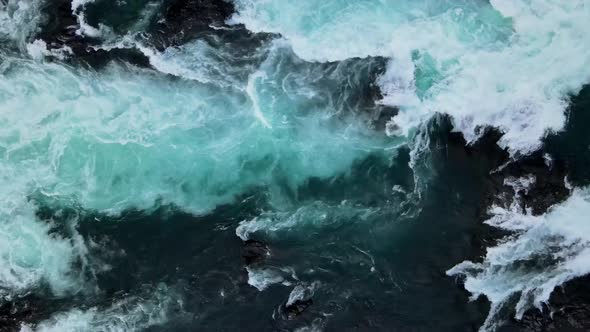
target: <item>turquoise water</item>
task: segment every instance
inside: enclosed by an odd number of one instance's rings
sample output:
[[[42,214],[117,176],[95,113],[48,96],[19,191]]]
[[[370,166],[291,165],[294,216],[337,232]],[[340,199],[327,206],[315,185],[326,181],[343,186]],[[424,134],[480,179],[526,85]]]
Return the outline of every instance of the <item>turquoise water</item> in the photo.
[[[312,1],[236,0],[226,25],[202,24],[193,38],[189,16],[181,37],[165,35],[173,1],[79,1],[55,3],[27,0],[0,1],[0,315],[0,322],[9,321],[23,331],[159,330],[416,330],[423,331],[527,330],[519,320],[536,307],[543,309],[555,287],[588,273],[585,215],[589,201],[586,188],[587,139],[582,124],[587,109],[585,85],[590,79],[588,27],[590,8],[584,1]],[[496,193],[492,177],[510,157],[514,162],[540,150],[555,163],[568,163],[569,198],[546,214],[534,216],[510,197],[497,206],[488,205]],[[71,48],[38,38],[52,23],[50,13],[71,13],[78,25],[53,32],[71,31],[69,42],[84,45]],[[528,188],[544,181],[533,176],[502,179],[517,199],[527,195]],[[269,250],[249,266],[240,258],[254,241]],[[497,145],[481,140],[486,125],[504,132]],[[113,56],[123,48],[136,58]],[[294,314],[293,302],[304,308]]]

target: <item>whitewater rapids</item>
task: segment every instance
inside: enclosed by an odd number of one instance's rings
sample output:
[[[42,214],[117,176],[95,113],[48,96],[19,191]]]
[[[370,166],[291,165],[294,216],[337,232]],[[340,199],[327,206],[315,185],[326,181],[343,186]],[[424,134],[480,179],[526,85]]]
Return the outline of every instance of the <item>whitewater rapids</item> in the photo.
[[[504,133],[498,144],[516,159],[541,149],[546,136],[564,129],[570,98],[590,82],[590,5],[584,0],[397,1],[283,0],[234,0],[236,11],[227,21],[228,29],[241,24],[254,33],[271,33],[277,36],[242,60],[228,50],[201,39],[159,50],[139,37],[144,20],[132,25],[138,31],[122,33],[84,11],[101,0],[72,1],[71,8],[79,23],[78,35],[101,40],[100,49],[136,49],[149,59],[150,69],[114,61],[98,71],[66,62],[74,56],[70,48],[52,49],[36,36],[45,19],[42,0],[0,1],[0,260],[0,298],[11,299],[45,288],[56,298],[96,289],[96,274],[107,273],[109,266],[93,260],[89,253],[93,243],[79,235],[74,217],[65,228],[39,218],[40,206],[116,217],[129,210],[152,211],[168,205],[194,215],[205,215],[253,190],[263,188],[270,204],[257,217],[242,221],[235,232],[245,242],[255,233],[269,236],[309,226],[320,228],[369,218],[380,213],[378,208],[296,201],[299,188],[311,179],[329,180],[347,174],[355,164],[371,156],[385,161],[401,147],[418,148],[418,129],[438,114],[450,115],[455,129],[470,143],[476,142],[488,125]],[[590,232],[584,218],[590,207],[587,188],[574,188],[569,199],[540,216],[514,209],[495,207],[486,223],[514,233],[489,249],[481,263],[466,261],[448,269],[449,276],[463,276],[465,288],[475,297],[486,296],[493,306],[481,330],[493,330],[502,325],[498,313],[517,294],[516,319],[531,307],[542,308],[555,288],[572,279],[589,273]],[[113,315],[129,316],[137,331],[152,326],[134,308],[141,305],[133,297],[131,310],[116,303],[110,308],[63,312],[37,326],[37,331],[67,330],[70,324],[95,327]],[[381,92],[376,104],[397,110],[380,133],[351,101],[354,91],[372,83]],[[549,264],[533,270],[520,266],[545,255]],[[156,297],[147,301],[150,307],[169,302],[155,290]],[[381,59],[387,64],[375,78],[369,74]],[[143,13],[149,18],[161,3],[154,1]],[[262,291],[270,283],[250,279]],[[279,284],[288,277],[275,277]],[[157,324],[167,318],[156,316]]]

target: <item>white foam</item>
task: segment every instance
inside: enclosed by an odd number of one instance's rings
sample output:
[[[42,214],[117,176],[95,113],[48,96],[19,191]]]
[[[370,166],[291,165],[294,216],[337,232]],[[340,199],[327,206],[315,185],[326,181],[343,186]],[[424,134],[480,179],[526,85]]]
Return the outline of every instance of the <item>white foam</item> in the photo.
[[[580,1],[570,1],[563,3],[552,1],[537,1],[525,5],[524,1],[509,1],[523,10],[518,12],[508,11],[507,1],[491,1],[502,14],[511,18],[513,32],[509,39],[476,46],[461,41],[465,36],[461,34],[452,34],[444,25],[445,21],[428,21],[422,24],[412,25],[401,31],[393,45],[406,43],[409,50],[418,50],[423,54],[419,60],[392,67],[384,77],[382,83],[386,103],[398,103],[395,99],[399,93],[390,76],[396,74],[396,68],[409,66],[431,75],[440,75],[440,81],[426,90],[416,87],[416,93],[423,95],[421,104],[402,105],[405,114],[401,115],[404,123],[414,126],[424,117],[436,111],[453,115],[456,128],[464,134],[469,142],[478,138],[477,127],[488,125],[499,128],[506,133],[499,142],[502,147],[507,147],[513,153],[528,153],[538,148],[547,130],[557,131],[561,129],[565,120],[564,111],[567,106],[569,93],[577,93],[590,77],[588,50],[579,47],[590,42],[589,35],[580,32],[587,30],[590,17],[590,9]],[[415,82],[428,78],[416,74]],[[430,65],[434,65],[437,69],[428,73]],[[434,60],[434,64],[429,63],[425,58]],[[406,41],[403,36],[414,36]],[[444,69],[449,62],[456,62]],[[478,38],[478,30],[472,38]],[[397,61],[394,55],[393,64]]]
[[[224,64],[212,61],[211,53],[216,52],[205,42],[200,40],[178,47],[170,47],[166,49],[161,53],[146,46],[133,42],[133,46],[138,48],[141,52],[149,58],[150,64],[160,72],[180,77],[186,79],[195,80],[204,83],[218,84],[228,88],[238,83],[227,75],[223,75],[223,68]],[[191,57],[191,61],[187,61],[187,57]],[[121,46],[126,47],[126,45]]]
[[[66,312],[59,313],[35,326],[25,325],[21,326],[21,332],[66,332],[89,331],[143,331],[148,328],[164,324],[169,320],[169,313],[172,308],[182,304],[175,294],[164,285],[160,285],[153,293],[146,296],[138,297],[132,296],[116,302],[106,308],[93,307],[89,309],[72,309]]]
[[[478,138],[477,126],[494,126],[506,132],[499,144],[514,154],[530,152],[538,148],[547,132],[562,130],[569,94],[576,94],[583,85],[590,81],[590,49],[584,46],[590,44],[590,7],[585,0],[560,1],[542,0],[447,1],[433,0],[397,1],[392,0],[374,1],[307,0],[294,3],[277,0],[256,1],[250,0],[236,0],[238,12],[229,22],[245,24],[249,30],[280,33],[288,39],[297,55],[309,61],[330,61],[377,55],[391,58],[387,72],[379,81],[384,96],[383,103],[400,107],[402,111],[394,118],[390,135],[406,135],[437,112],[451,114],[454,118],[455,126],[470,142]]]
[[[42,40],[35,40],[34,42],[27,44],[26,48],[29,55],[35,60],[39,61],[43,60],[46,56],[50,54],[48,50],[47,49],[47,44]]]
[[[304,301],[308,300],[312,298],[315,292],[320,286],[320,282],[314,282],[310,284],[306,284],[302,283],[298,284],[294,287],[289,295],[287,302],[286,301],[286,306],[290,306],[294,304],[299,301]]]
[[[47,49],[47,45],[45,41],[37,39],[32,42],[26,45],[27,52],[31,58],[37,61],[41,61],[48,57],[52,57],[60,60],[64,60],[68,57],[74,53],[71,48],[67,46],[62,46],[62,47],[49,50]]]
[[[11,298],[46,285],[55,296],[62,296],[83,290],[87,282],[86,273],[93,274],[91,265],[85,256],[88,250],[84,241],[80,239],[74,224],[68,227],[69,236],[65,237],[55,233],[52,229],[53,225],[45,221],[39,221],[35,215],[37,207],[28,198],[32,184],[52,175],[48,170],[48,165],[41,164],[36,160],[22,160],[11,165],[4,162],[0,163],[0,196],[3,203],[0,207],[0,298]],[[73,269],[73,263],[81,264],[81,268]],[[0,136],[5,136],[6,132],[0,129]],[[2,145],[1,150],[6,147]]]
[[[488,250],[484,259],[481,263],[466,261],[450,269],[447,273],[452,276],[465,276],[465,289],[472,293],[472,299],[483,295],[491,302],[492,308],[481,330],[486,331],[493,331],[503,322],[500,312],[512,296],[517,296],[516,318],[521,319],[525,311],[533,307],[542,309],[542,304],[546,303],[555,288],[572,279],[590,273],[590,224],[587,217],[590,212],[590,189],[576,189],[568,200],[552,208],[545,215],[535,216],[514,208],[505,209],[497,207],[492,210],[495,216],[486,223],[516,233]]]
[[[265,73],[261,71],[258,71],[252,74],[251,74],[248,80],[247,88],[247,92],[253,105],[254,116],[258,119],[263,126],[270,129],[272,127],[268,120],[265,117],[261,110],[260,103],[257,93],[256,88],[256,84],[258,79],[265,79],[266,77]]]
[[[291,268],[258,267],[245,267],[248,274],[248,284],[254,287],[260,291],[264,291],[266,289],[270,286],[275,284],[279,284],[283,286],[289,286],[293,284],[290,280],[297,278],[294,272]]]
[[[27,42],[34,34],[37,30],[39,24],[42,20],[41,7],[45,0],[9,0],[0,2],[0,41],[9,40],[15,43],[19,47],[24,48]]]
[[[84,10],[86,5],[95,1],[93,0],[72,0],[71,5],[71,9],[74,16],[76,16],[79,26],[80,27],[76,30],[76,34],[81,35],[97,38],[102,36],[104,31],[101,31],[101,27],[97,28],[92,26],[86,22],[86,18]]]
[[[234,93],[188,82],[171,82],[157,75],[127,72],[116,69],[102,77],[87,73],[78,74],[56,64],[33,64],[22,62],[14,74],[7,78],[0,87],[6,97],[3,101],[5,109],[23,111],[2,113],[2,134],[6,137],[18,137],[17,141],[5,141],[7,151],[22,158],[40,158],[51,167],[38,185],[43,186],[45,196],[71,197],[94,209],[115,212],[128,207],[149,208],[158,198],[196,212],[205,211],[221,203],[230,201],[234,195],[249,187],[269,181],[273,170],[279,166],[297,182],[312,175],[324,177],[346,170],[352,161],[366,154],[370,146],[362,147],[364,136],[348,137],[352,145],[360,143],[357,149],[341,145],[342,134],[322,125],[324,113],[319,112],[298,120],[297,127],[286,121],[269,132],[255,125],[258,121],[252,114],[252,106],[241,90]],[[282,120],[297,114],[282,114],[281,105],[266,109],[274,117]],[[265,167],[253,169],[243,167],[244,160],[263,161]],[[26,155],[33,144],[44,144],[40,155]],[[25,98],[11,91],[30,88],[36,92]],[[53,84],[57,75],[65,85]],[[167,163],[173,163],[174,167],[163,169]],[[27,86],[28,82],[36,82],[34,87]],[[348,135],[355,135],[349,128]]]
[[[189,79],[173,80],[157,72],[114,64],[99,73],[72,68],[58,63],[1,57],[3,62],[0,84],[0,199],[4,202],[0,211],[0,236],[4,240],[0,249],[0,283],[8,295],[25,292],[47,282],[57,295],[81,288],[70,263],[82,258],[84,251],[73,239],[51,235],[48,227],[35,217],[36,203],[55,208],[73,207],[114,215],[131,208],[149,210],[163,204],[172,204],[195,214],[207,213],[220,204],[232,203],[237,195],[259,186],[268,186],[271,205],[281,205],[288,201],[283,190],[292,190],[311,177],[327,178],[346,172],[354,161],[373,153],[386,152],[386,146],[381,139],[368,136],[362,124],[339,124],[332,119],[331,108],[317,108],[310,113],[282,90],[280,75],[273,74],[273,63],[261,69],[271,74],[256,83],[260,111],[273,127],[269,128],[261,125],[251,100],[241,82],[229,89]],[[45,55],[40,41],[30,51],[35,55]],[[182,61],[191,62],[188,51]],[[193,67],[194,75],[205,74]]]
[[[369,208],[357,207],[344,203],[340,205],[333,206],[320,202],[313,202],[315,203],[301,206],[291,211],[280,211],[266,212],[252,219],[242,221],[236,229],[236,235],[245,241],[251,238],[253,234],[260,233],[271,237],[290,232],[300,235],[304,235],[311,232],[302,232],[302,228],[320,228],[324,229],[333,225],[338,225],[344,223],[350,223],[365,220],[379,211],[377,208]]]
[[[305,326],[295,329],[294,332],[322,332],[324,329],[325,322],[320,319],[315,319],[309,326]]]
[[[2,211],[0,217],[5,220],[0,222],[0,297],[11,297],[17,294],[21,294],[47,283],[54,295],[61,296],[80,290],[82,286],[83,278],[73,274],[72,265],[79,256],[80,249],[76,243],[51,233],[50,225],[36,221],[32,213],[33,209],[23,202],[12,211]],[[10,217],[10,221],[5,219]]]
[[[319,1],[304,1],[292,2],[277,0],[258,1],[254,0],[235,0],[237,12],[228,23],[243,23],[250,31],[281,33],[293,46],[294,52],[302,58],[314,61],[335,61],[353,57],[363,57],[371,55],[388,55],[389,49],[388,45],[391,34],[391,16],[396,15],[384,2],[366,1],[341,1],[337,0]]]

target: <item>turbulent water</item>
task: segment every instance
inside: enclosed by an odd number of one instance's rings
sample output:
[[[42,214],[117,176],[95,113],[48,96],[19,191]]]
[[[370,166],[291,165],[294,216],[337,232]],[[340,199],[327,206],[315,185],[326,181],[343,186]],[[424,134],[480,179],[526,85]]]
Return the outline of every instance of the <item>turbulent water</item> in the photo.
[[[178,331],[213,330],[312,331],[472,331],[587,330],[590,326],[590,298],[575,296],[588,290],[584,282],[590,271],[590,172],[590,137],[586,129],[590,105],[590,3],[583,0],[298,0],[126,0],[0,0],[0,331]]]

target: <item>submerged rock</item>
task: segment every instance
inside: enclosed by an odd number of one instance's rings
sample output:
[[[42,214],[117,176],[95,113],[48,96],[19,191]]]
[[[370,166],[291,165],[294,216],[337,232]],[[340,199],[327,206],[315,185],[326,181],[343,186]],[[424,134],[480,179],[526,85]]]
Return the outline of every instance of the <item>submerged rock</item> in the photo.
[[[296,285],[291,292],[287,301],[282,308],[286,318],[290,320],[294,319],[302,314],[314,303],[312,298],[316,290],[320,283],[315,282],[310,284],[305,284],[305,283]]]
[[[561,287],[553,292],[550,298],[549,305],[545,307],[543,311],[535,310],[528,310],[520,322],[513,319],[500,329],[499,332],[523,331],[550,331],[559,332],[563,331],[578,332],[587,331],[590,326],[590,285],[590,276],[585,276],[568,282]]]
[[[109,7],[113,6],[103,1],[97,1],[86,4],[74,11],[70,0],[57,0],[49,3],[42,8],[45,19],[34,39],[42,40],[49,51],[54,50],[65,50],[70,57],[70,61],[79,61],[93,67],[101,67],[113,60],[121,60],[138,66],[149,67],[149,58],[131,45],[101,48],[105,40],[114,37],[84,33],[78,15],[92,11],[95,22],[91,23],[98,26],[104,24],[104,30],[110,33],[114,33],[115,39],[123,36],[116,37],[117,33],[113,32],[107,23],[101,22],[105,4]],[[137,33],[142,42],[161,50],[169,46],[176,46],[200,38],[215,36],[224,36],[224,39],[249,39],[254,35],[241,26],[229,27],[224,22],[234,13],[234,6],[230,2],[221,0],[170,0],[163,2],[159,10],[141,31],[124,31],[130,36]],[[137,12],[135,20],[143,19]],[[127,6],[123,3],[116,6]]]
[[[229,29],[225,22],[235,11],[234,5],[230,1],[220,0],[171,0],[167,2],[164,13],[153,28],[148,31],[154,35],[156,44],[163,48],[172,45],[178,45],[197,38],[202,37],[207,34],[215,33],[218,29]]]
[[[73,14],[70,0],[56,0],[47,3],[43,9],[45,17],[44,23],[40,27],[39,33],[35,37],[46,42],[48,48],[53,49],[61,48],[67,45],[73,49],[77,50],[84,48],[87,42],[83,37],[75,33],[79,28],[78,18]]]
[[[21,321],[28,319],[34,310],[29,305],[26,301],[9,301],[0,303],[0,332],[17,331],[19,328]]]
[[[443,116],[441,127],[447,126],[447,134],[440,138],[435,137],[431,143],[431,150],[444,148],[444,152],[433,154],[434,162],[448,167],[468,165],[486,179],[482,182],[484,197],[480,203],[480,220],[487,220],[490,216],[488,210],[493,205],[508,207],[515,203],[522,212],[534,215],[541,215],[554,205],[564,202],[571,194],[567,178],[570,172],[568,161],[558,156],[550,155],[545,147],[529,155],[511,158],[508,152],[499,147],[498,143],[503,133],[493,128],[485,128],[481,139],[468,145],[461,134],[452,132],[452,120]],[[587,283],[590,277],[582,277],[568,282],[553,291],[548,304],[542,312],[536,309],[528,310],[521,321],[512,318],[497,331],[587,331],[590,324],[590,300]],[[493,230],[497,233],[491,241],[499,240],[507,234],[501,230]],[[478,260],[490,246],[488,240],[488,244],[482,243],[482,251],[473,259]],[[506,313],[506,317],[514,317],[514,312]]]
[[[483,128],[481,138],[475,142],[468,144],[460,133],[452,132],[452,125],[449,118],[444,118],[442,127],[447,126],[447,138],[445,138],[446,158],[443,162],[448,163],[451,157],[454,163],[463,164],[468,163],[480,171],[486,178],[485,198],[481,203],[482,219],[486,219],[488,208],[493,205],[509,206],[513,202],[515,195],[514,188],[508,184],[509,179],[530,177],[534,179],[527,191],[522,195],[520,204],[524,210],[529,210],[535,215],[542,214],[550,207],[565,200],[570,192],[565,181],[568,170],[565,162],[557,159],[551,160],[542,149],[530,155],[511,158],[508,152],[497,144],[503,134],[499,130],[492,128]],[[434,144],[440,144],[437,140]]]
[[[530,175],[534,176],[535,181],[522,197],[522,205],[524,209],[530,210],[533,215],[538,215],[544,213],[547,209],[556,204],[562,202],[568,197],[570,192],[565,181],[567,174],[567,168],[564,162],[560,160],[556,160],[548,162],[542,151],[540,151],[508,164],[503,168],[492,175],[498,179],[505,179],[509,177],[520,178],[525,177]]]
[[[309,299],[305,300],[297,300],[294,302],[284,307],[284,311],[287,316],[288,319],[294,319],[302,314],[313,304],[313,300],[312,299]]]
[[[261,242],[253,240],[247,240],[243,242],[242,251],[242,258],[246,266],[252,265],[263,261],[270,255],[270,251],[269,247],[265,244]]]
[[[71,62],[75,62],[95,68],[100,68],[112,61],[124,61],[141,67],[145,67],[149,66],[149,59],[138,50],[131,48],[114,48],[107,50],[98,48],[104,41],[97,36],[89,36],[80,32],[81,25],[78,18],[72,8],[71,0],[58,0],[49,2],[43,9],[45,19],[34,39],[42,41],[50,54],[59,54],[61,59]]]
[[[0,332],[6,332],[21,331],[22,323],[35,324],[43,320],[50,318],[53,312],[67,309],[70,305],[67,300],[54,298],[50,299],[37,295],[28,294],[28,295],[16,297],[10,300],[0,299]]]

